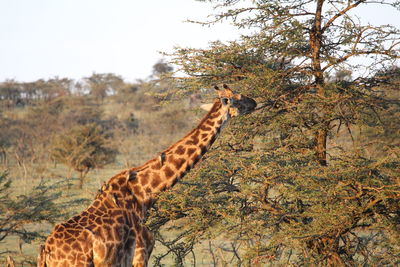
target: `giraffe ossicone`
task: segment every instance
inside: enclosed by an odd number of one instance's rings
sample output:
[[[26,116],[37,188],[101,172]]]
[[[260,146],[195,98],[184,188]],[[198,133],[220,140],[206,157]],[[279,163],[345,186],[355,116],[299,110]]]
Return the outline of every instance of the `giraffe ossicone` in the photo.
[[[91,205],[84,211],[65,222],[56,225],[48,237],[38,256],[38,266],[56,267],[67,266],[147,266],[148,260],[154,245],[154,240],[150,232],[143,223],[146,218],[147,211],[155,201],[158,193],[171,187],[189,171],[207,151],[218,136],[223,126],[230,118],[252,112],[256,106],[256,102],[252,99],[243,95],[236,94],[225,84],[223,89],[215,88],[218,93],[218,97],[207,114],[196,127],[180,140],[158,155],[141,166],[129,169],[121,172],[110,179],[102,186]]]

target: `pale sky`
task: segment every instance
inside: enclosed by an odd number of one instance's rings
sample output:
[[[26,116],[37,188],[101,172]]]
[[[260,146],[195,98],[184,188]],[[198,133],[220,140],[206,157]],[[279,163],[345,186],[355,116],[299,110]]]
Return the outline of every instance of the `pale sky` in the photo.
[[[220,40],[224,41],[237,39],[239,33],[232,26],[219,24],[210,28],[183,22],[187,19],[203,20],[214,11],[210,4],[187,0],[22,0],[0,0],[0,81],[7,79],[15,79],[19,81],[31,81],[43,78],[47,79],[56,76],[77,79],[96,73],[115,73],[128,80],[148,77],[151,73],[152,67],[161,57],[158,51],[171,52],[174,46],[206,47],[209,41]],[[371,9],[362,13],[363,18],[374,21],[379,24],[394,24],[400,28],[399,12]]]
[[[76,79],[96,73],[110,72],[121,75],[128,80],[133,80],[137,78],[145,78],[151,74],[152,67],[162,56],[159,51],[170,52],[175,45],[199,47],[205,47],[210,40],[220,39],[224,40],[235,39],[235,33],[228,25],[208,28],[193,24],[183,22],[189,18],[203,19],[212,11],[210,5],[190,0],[36,0],[0,0],[0,81],[11,78],[22,81],[28,81],[56,76],[72,78]]]

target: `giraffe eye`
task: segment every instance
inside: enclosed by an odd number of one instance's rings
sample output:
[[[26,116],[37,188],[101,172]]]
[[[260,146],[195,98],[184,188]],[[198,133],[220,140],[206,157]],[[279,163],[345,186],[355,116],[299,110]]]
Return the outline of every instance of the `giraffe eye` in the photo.
[[[229,99],[227,98],[221,98],[221,102],[224,106],[229,104]]]

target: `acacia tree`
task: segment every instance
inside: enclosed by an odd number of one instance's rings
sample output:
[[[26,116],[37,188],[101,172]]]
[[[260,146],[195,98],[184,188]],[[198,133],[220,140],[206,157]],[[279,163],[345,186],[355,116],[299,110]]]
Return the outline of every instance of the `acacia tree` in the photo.
[[[102,73],[104,74],[93,73],[90,77],[86,77],[83,79],[90,94],[91,95],[98,100],[103,101],[105,97],[109,94],[115,94],[119,89],[119,88],[124,86],[124,82],[121,77],[112,73]]]
[[[0,103],[2,107],[11,108],[15,106],[20,98],[21,98],[21,92],[19,84],[16,81],[12,80],[7,80],[5,81],[0,83]]]
[[[172,55],[172,62],[191,78],[181,80],[187,88],[194,90],[222,82],[230,83],[246,94],[257,98],[263,105],[250,117],[236,121],[225,134],[188,182],[177,187],[181,192],[166,193],[158,203],[152,223],[156,229],[166,221],[179,218],[186,223],[180,227],[182,234],[171,251],[178,255],[187,255],[195,243],[218,237],[228,240],[233,262],[252,266],[258,263],[331,265],[338,266],[364,264],[399,264],[399,195],[400,191],[397,172],[400,164],[398,147],[382,138],[372,152],[366,153],[369,144],[379,142],[368,137],[367,132],[398,131],[398,126],[386,123],[381,118],[390,110],[398,112],[398,102],[388,99],[382,84],[393,82],[387,76],[376,74],[378,69],[383,70],[392,67],[399,56],[400,31],[391,25],[377,26],[362,23],[353,12],[361,6],[376,8],[383,6],[398,7],[398,2],[380,1],[328,1],[322,0],[252,1],[212,0],[218,12],[209,22],[198,22],[208,26],[226,19],[245,32],[239,40],[227,43],[213,42],[207,49],[177,48]],[[212,253],[214,264],[225,261]],[[357,59],[364,56],[368,57],[363,66]],[[161,234],[160,241],[169,244]],[[369,72],[359,72],[363,68]]]
[[[48,102],[58,97],[68,96],[70,94],[73,83],[73,80],[66,78],[60,78],[56,76],[56,77],[46,80],[48,81],[44,80],[41,79],[35,82],[35,86],[36,86],[38,92],[37,92],[45,102]]]
[[[84,180],[89,171],[95,168],[99,168],[114,161],[115,159],[116,151],[109,146],[109,135],[104,132],[100,127],[92,123],[93,124],[79,125],[74,127],[68,131],[54,137],[51,152],[53,158],[57,161],[66,164],[71,169],[73,169],[79,172],[79,188],[82,189],[84,182]]]

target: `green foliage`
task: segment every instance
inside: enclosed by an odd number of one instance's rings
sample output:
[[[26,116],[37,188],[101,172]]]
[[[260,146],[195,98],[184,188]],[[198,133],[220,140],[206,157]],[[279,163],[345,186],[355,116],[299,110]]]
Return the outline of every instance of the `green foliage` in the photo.
[[[261,104],[253,115],[234,120],[207,156],[200,168],[177,187],[176,191],[165,193],[158,202],[149,224],[155,229],[161,229],[160,243],[166,243],[161,230],[176,231],[179,238],[168,243],[169,250],[174,251],[174,244],[182,243],[189,247],[210,240],[210,256],[215,264],[254,266],[258,264],[311,266],[397,265],[400,261],[399,230],[397,225],[399,218],[399,127],[398,74],[393,67],[394,60],[399,57],[398,44],[391,41],[399,38],[399,30],[389,26],[373,27],[356,22],[348,11],[368,3],[364,1],[333,3],[321,0],[311,4],[305,1],[289,1],[281,2],[257,1],[250,3],[220,0],[215,2],[217,11],[212,20],[201,24],[209,25],[227,19],[240,29],[249,29],[239,40],[226,43],[214,42],[204,49],[177,48],[171,56],[174,64],[189,77],[182,77],[180,87],[194,91],[219,83],[229,83],[242,93],[256,98]],[[364,55],[374,55],[376,61],[352,66],[349,59]],[[230,257],[217,255],[212,250],[230,251]],[[362,68],[367,69],[366,76],[360,76]]]
[[[397,265],[400,259],[398,222],[400,218],[398,172],[400,161],[393,153],[377,160],[361,157],[354,153],[341,152],[331,159],[327,168],[314,163],[312,154],[294,153],[290,148],[278,147],[270,151],[269,146],[258,152],[239,149],[233,136],[227,136],[210,153],[197,171],[171,192],[166,192],[157,203],[156,212],[150,224],[156,229],[168,220],[179,221],[165,227],[167,232],[177,231],[178,240],[169,240],[188,245],[194,243],[200,244],[204,240],[224,240],[225,244],[231,244],[236,250],[232,250],[229,265],[240,265],[253,266],[255,262],[285,265],[288,261],[295,266],[323,264],[326,259],[321,253],[321,246],[332,253],[338,253],[349,265],[356,265],[363,262],[379,265]],[[244,148],[255,144],[251,141],[239,144]],[[218,262],[223,260],[217,254]]]
[[[45,222],[54,223],[70,215],[68,211],[72,207],[78,205],[82,202],[81,198],[70,199],[62,197],[62,193],[59,189],[69,185],[65,182],[57,183],[49,185],[42,182],[34,186],[30,192],[16,196],[12,193],[12,181],[7,177],[7,173],[4,172],[0,174],[0,241],[4,242],[8,238],[18,236],[23,242],[28,243],[36,239],[44,239],[45,233],[31,225]],[[15,248],[9,248],[9,252],[15,252]]]
[[[84,178],[91,169],[99,168],[114,161],[115,159],[116,151],[112,149],[108,145],[109,136],[101,130],[101,128],[94,124],[89,124],[83,125],[76,126],[64,133],[54,137],[52,147],[52,157],[58,162],[65,164],[76,171],[80,172],[80,188],[82,188]]]

